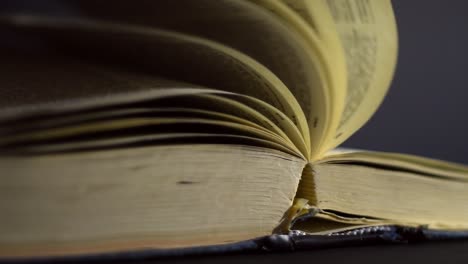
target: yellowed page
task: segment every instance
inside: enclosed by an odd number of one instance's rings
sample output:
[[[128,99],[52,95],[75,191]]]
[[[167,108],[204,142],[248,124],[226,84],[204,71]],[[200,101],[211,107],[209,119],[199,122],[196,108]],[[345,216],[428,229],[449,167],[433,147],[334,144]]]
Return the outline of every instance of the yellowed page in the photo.
[[[2,51],[2,60],[0,67],[3,73],[0,77],[0,81],[3,85],[0,94],[1,119],[6,120],[8,116],[15,119],[15,127],[8,126],[0,131],[0,135],[18,129],[18,117],[22,115],[46,114],[47,116],[36,122],[43,126],[47,124],[56,125],[61,119],[67,123],[83,120],[115,116],[123,112],[136,114],[134,106],[130,109],[122,109],[127,104],[152,100],[155,106],[161,105],[161,101],[176,98],[190,97],[192,101],[178,106],[187,107],[202,99],[195,94],[209,94],[217,98],[207,101],[198,103],[199,107],[215,109],[220,112],[233,113],[240,117],[244,117],[261,125],[289,141],[288,137],[285,133],[293,132],[295,143],[300,146],[302,153],[307,156],[308,151],[302,141],[302,137],[295,126],[287,117],[277,118],[278,111],[269,115],[275,123],[280,124],[280,128],[267,118],[251,108],[230,99],[214,96],[224,94],[249,102],[255,101],[250,105],[259,104],[263,106],[257,108],[264,109],[266,104],[260,100],[245,96],[235,96],[231,93],[199,87],[193,84],[170,80],[155,76],[101,64],[57,54],[45,54],[27,55],[19,53]],[[35,125],[29,121],[24,124],[23,130]],[[113,105],[113,109],[98,110]],[[85,110],[93,112],[80,113]],[[145,104],[151,108],[151,104]],[[105,111],[104,113],[95,111]]]
[[[197,98],[202,98],[209,101],[205,105],[212,109],[218,111],[230,113],[247,119],[260,125],[277,134],[288,141],[294,144],[301,152],[306,157],[308,157],[310,152],[310,146],[305,141],[299,130],[290,119],[286,117],[283,113],[274,107],[256,98],[239,94],[229,93],[218,94],[212,93],[196,95]]]
[[[290,119],[286,117],[283,113],[274,107],[258,99],[244,95],[219,91],[209,90],[200,90],[198,94],[192,93],[186,95],[178,94],[171,96],[160,97],[151,100],[156,107],[175,107],[203,109],[220,113],[224,113],[244,119],[254,123],[278,135],[287,141],[294,144],[301,152],[306,157],[308,157],[309,149],[302,136],[299,130]]]
[[[119,115],[129,103],[133,104],[138,103],[152,106],[144,101],[152,101],[156,107],[164,100],[188,97],[188,101],[177,104],[181,107],[187,107],[202,99],[196,94],[209,94],[215,97],[208,102],[199,102],[198,107],[209,108],[222,112],[235,114],[239,117],[244,117],[261,125],[290,142],[287,133],[292,131],[295,142],[300,148],[303,155],[308,156],[308,150],[303,142],[301,134],[292,122],[283,115],[284,121],[273,114],[275,123],[281,124],[281,129],[262,114],[241,103],[218,96],[225,94],[237,99],[241,98],[245,101],[262,105],[261,110],[267,104],[257,99],[247,100],[245,95],[235,97],[232,93],[216,90],[200,88],[192,84],[164,79],[156,76],[124,70],[117,67],[102,65],[54,54],[50,56],[43,54],[36,56],[26,56],[22,54],[14,54],[8,53],[0,65],[3,73],[0,77],[4,85],[0,92],[3,96],[1,100],[1,119],[15,119],[14,126],[9,126],[7,122],[0,123],[5,128],[0,131],[2,135],[18,131],[18,117],[22,115],[47,114],[37,122],[43,127],[47,124],[56,125],[60,118],[69,123],[73,121],[77,122],[91,118],[103,118],[103,114],[95,111],[105,111],[105,116]],[[25,122],[23,130],[34,125],[30,122]],[[86,93],[80,92],[81,88],[85,89]],[[88,111],[83,114],[79,111]],[[125,109],[128,113],[131,109]],[[104,108],[108,110],[98,110]]]
[[[422,225],[432,228],[450,230],[461,230],[467,228],[468,214],[466,201],[468,197],[466,190],[468,186],[468,179],[451,179],[442,175],[427,175],[410,170],[400,169],[387,169],[377,166],[362,166],[337,162],[336,163],[318,164],[314,167],[314,179],[316,186],[317,208],[358,216],[389,220],[400,225]]]
[[[47,155],[39,157],[0,157],[1,178],[0,185],[0,209],[2,213],[0,220],[0,256],[4,258],[19,257],[57,256],[116,252],[148,249],[184,247],[232,243],[271,234],[271,230],[278,225],[285,211],[291,206],[305,161],[283,152],[257,147],[222,144],[201,144],[195,145],[174,145],[55,155]]]
[[[165,106],[171,106],[175,105],[184,106],[191,105],[189,106],[224,113],[225,113],[242,118],[258,125],[270,132],[274,133],[291,143],[293,143],[282,129],[279,127],[264,115],[251,107],[238,101],[225,97],[229,94],[218,93],[220,94],[212,93],[207,93],[205,94],[200,94],[193,96],[187,96],[183,98],[176,97],[172,100],[168,102],[160,102]],[[183,102],[177,102],[182,98]],[[231,98],[235,98],[233,95]]]
[[[364,162],[381,165],[394,167],[396,169],[402,169],[420,172],[428,174],[439,175],[442,177],[455,178],[459,180],[468,180],[468,166],[464,165],[445,161],[406,154],[399,153],[383,152],[354,149],[338,148],[327,153],[319,162]]]
[[[172,133],[170,134],[159,134],[131,136],[124,136],[116,138],[106,139],[91,139],[84,141],[62,142],[51,144],[24,145],[11,151],[10,154],[31,155],[50,155],[60,153],[69,153],[87,151],[100,151],[112,149],[135,147],[148,147],[161,145],[174,145],[170,143],[176,142],[186,145],[196,143],[195,145],[202,144],[213,144],[221,142],[224,144],[241,145],[247,146],[268,148],[278,150],[303,159],[304,157],[284,146],[280,144],[270,141],[253,137],[233,134],[199,133]]]
[[[82,59],[57,54],[24,52],[5,49],[0,49],[1,60],[0,65],[0,84],[0,122],[11,118],[16,119],[22,115],[41,114],[61,114],[65,112],[87,109],[107,107],[116,104],[127,104],[140,101],[184,95],[190,95],[200,93],[227,93],[222,91],[204,88],[193,84],[162,78],[161,76],[123,69],[117,66],[113,66],[102,63],[95,63]]]
[[[86,20],[70,19],[58,19],[28,16],[11,17],[10,23],[14,26],[21,28],[27,28],[53,36],[53,40],[74,52],[92,51],[98,56],[112,56],[115,61],[121,56],[125,61],[141,65],[160,71],[164,74],[172,74],[184,81],[228,91],[248,95],[260,99],[273,105],[281,111],[296,124],[304,137],[309,134],[306,120],[300,106],[297,101],[285,85],[269,70],[250,57],[240,52],[219,43],[193,36],[151,28],[98,22]],[[130,47],[136,51],[129,57],[124,57]],[[181,65],[188,67],[196,67],[197,71],[186,71]],[[117,38],[120,46],[113,45],[113,41]]]
[[[346,81],[343,51],[339,52],[338,48],[329,53],[324,44],[329,46],[332,44],[341,48],[338,42],[326,42],[319,37],[302,18],[280,1],[264,0],[243,1],[237,0],[195,0],[179,1],[163,0],[155,2],[147,1],[135,1],[131,6],[125,5],[122,1],[118,0],[106,10],[101,10],[96,2],[77,2],[81,9],[89,16],[114,21],[122,21],[165,28],[204,37],[226,44],[247,54],[263,64],[282,80],[291,91],[298,101],[308,121],[311,134],[313,152],[317,152],[323,137],[336,129],[344,102],[344,93]],[[306,137],[306,144],[310,144],[310,140]],[[320,22],[321,18],[315,21]]]
[[[0,140],[0,145],[9,146],[26,142],[40,143],[44,141],[89,134],[106,132],[111,133],[118,130],[135,128],[148,126],[169,125],[187,125],[186,131],[189,132],[191,127],[195,129],[199,129],[205,125],[216,131],[216,127],[220,129],[228,129],[241,135],[245,135],[255,137],[273,142],[282,145],[301,156],[301,152],[291,143],[269,131],[241,124],[226,121],[197,118],[123,118],[118,120],[90,122],[83,124],[47,129],[43,131],[34,131],[5,136]]]
[[[348,93],[346,83],[348,79],[348,74],[346,66],[345,51],[335,28],[333,18],[329,10],[325,0],[280,0],[283,2],[303,19],[310,31],[315,33],[319,40],[318,44],[323,52],[326,59],[324,66],[331,84],[328,88],[332,100],[328,106],[330,114],[327,128],[324,133],[322,141],[316,157],[320,157],[327,149],[328,142],[334,139],[345,105],[345,101]],[[315,90],[315,87],[310,88]]]
[[[383,99],[391,81],[396,62],[397,45],[396,26],[390,1],[346,0],[284,0],[280,1],[260,0],[254,0],[264,6],[273,10],[284,20],[300,29],[303,35],[309,39],[313,46],[317,46],[324,59],[323,66],[331,80],[329,86],[322,89],[328,90],[330,94],[329,107],[328,122],[316,157],[341,143],[364,124],[375,111]],[[281,2],[285,4],[296,16],[290,14],[281,6]],[[319,40],[313,40],[314,33]]]
[[[321,0],[326,2],[329,8],[345,52],[348,75],[346,105],[334,140],[328,145],[329,149],[335,147],[346,139],[362,126],[374,113],[382,101],[390,85],[396,64],[397,54],[397,30],[393,11],[390,0],[378,0],[374,1],[366,0]]]
[[[227,121],[249,126],[268,132],[272,132],[272,131],[246,119],[232,115],[219,112],[193,108],[172,107],[168,108],[139,108],[119,109],[107,111],[101,111],[88,113],[84,113],[76,115],[71,114],[55,117],[47,117],[32,121],[26,120],[23,122],[16,120],[12,129],[13,133],[17,133],[23,131],[37,131],[50,129],[52,128],[83,124],[87,122],[110,121],[125,118],[137,117],[138,118],[198,118]],[[5,129],[0,131],[0,136],[7,134]]]
[[[249,0],[262,7],[276,17],[277,20],[281,21],[288,27],[290,31],[296,32],[302,36],[294,40],[303,46],[304,52],[304,58],[315,66],[301,69],[312,75],[314,82],[309,84],[307,88],[308,92],[311,97],[309,100],[311,104],[305,111],[311,133],[311,158],[314,159],[323,151],[323,145],[328,137],[336,128],[344,105],[346,78],[346,70],[343,56],[339,44],[327,40],[334,37],[333,32],[328,34],[325,31],[324,36],[319,36],[317,31],[312,28],[311,24],[327,22],[322,20],[327,18],[325,13],[318,18],[311,15],[303,17],[297,12],[298,8],[291,8],[290,2],[286,1],[258,0]],[[304,5],[299,7],[304,8],[310,4],[313,4],[312,9],[317,13],[323,13],[322,7],[312,3],[304,3]],[[333,53],[326,46],[333,46]]]

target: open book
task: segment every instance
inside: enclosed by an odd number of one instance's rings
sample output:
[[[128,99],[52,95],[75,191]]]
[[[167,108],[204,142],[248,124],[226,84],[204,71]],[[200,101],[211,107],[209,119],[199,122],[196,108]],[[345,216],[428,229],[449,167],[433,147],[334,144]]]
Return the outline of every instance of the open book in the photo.
[[[0,111],[0,257],[55,256],[137,250],[147,248],[163,249],[222,244],[299,230],[309,234],[332,234],[358,228],[391,225],[414,227],[421,226],[436,230],[468,230],[468,168],[461,165],[400,154],[335,149],[371,117],[383,99],[392,79],[397,57],[397,30],[390,1],[312,0],[189,0],[183,1],[159,0],[155,1],[116,1],[104,8],[94,1],[67,1],[67,9],[78,11],[65,15],[44,11],[10,10],[0,13],[1,44]]]

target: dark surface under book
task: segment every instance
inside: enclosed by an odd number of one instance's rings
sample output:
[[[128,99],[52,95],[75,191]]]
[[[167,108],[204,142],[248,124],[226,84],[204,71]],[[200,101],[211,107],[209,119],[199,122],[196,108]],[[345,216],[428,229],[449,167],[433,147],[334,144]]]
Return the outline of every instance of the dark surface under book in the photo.
[[[178,258],[139,261],[134,263],[236,263],[305,263],[358,263],[362,264],[371,263],[445,263],[466,263],[468,259],[468,239],[463,241],[441,242],[434,242],[411,244],[399,244],[358,246],[341,248],[332,248],[316,250],[307,250],[291,252],[240,254],[231,254],[214,257],[205,256]],[[131,263],[128,261],[115,261],[114,263]]]
[[[306,260],[317,262],[341,261],[365,263],[412,263],[417,262],[436,263],[445,259],[450,259],[451,263],[468,259],[468,250],[465,249],[468,244],[468,232],[454,232],[427,230],[423,227],[413,228],[390,226],[358,228],[354,230],[335,233],[331,235],[306,235],[301,232],[292,232],[288,235],[274,235],[247,241],[217,246],[208,246],[167,250],[146,250],[101,254],[97,255],[26,259],[20,260],[16,259],[14,263],[120,263],[153,263],[160,262],[181,263],[185,262],[198,263],[215,263],[219,261],[226,263],[244,262],[255,263],[259,261],[280,262]]]

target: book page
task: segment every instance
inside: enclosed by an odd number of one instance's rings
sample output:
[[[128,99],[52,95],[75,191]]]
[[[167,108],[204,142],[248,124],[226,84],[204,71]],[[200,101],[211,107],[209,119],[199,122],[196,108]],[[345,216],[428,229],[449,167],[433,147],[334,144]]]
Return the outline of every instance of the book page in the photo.
[[[84,124],[88,122],[109,121],[127,118],[198,118],[227,121],[250,126],[268,132],[273,132],[261,126],[257,123],[233,115],[212,111],[194,108],[172,107],[156,108],[130,108],[107,110],[88,112],[71,113],[63,115],[42,117],[36,119],[20,118],[8,123],[0,123],[3,126],[8,126],[7,128],[0,130],[0,137],[8,136],[14,134],[51,129],[61,127]]]
[[[334,23],[325,4],[317,1],[289,0],[280,1],[260,0],[250,0],[253,2],[272,12],[277,18],[287,24],[290,29],[299,32],[305,42],[306,54],[309,60],[314,62],[318,71],[320,82],[316,82],[313,86],[309,86],[308,89],[317,96],[313,102],[313,112],[320,113],[321,119],[312,118],[308,120],[310,129],[316,132],[311,134],[311,139],[314,143],[312,147],[311,156],[312,160],[321,155],[325,150],[325,146],[329,139],[334,133],[339,124],[339,120],[343,110],[346,93],[346,67],[344,57],[344,52],[340,43],[334,27],[329,27]],[[324,30],[317,30],[318,27]]]
[[[230,243],[267,235],[279,224],[285,211],[291,206],[305,161],[280,151],[258,147],[223,144],[185,144],[121,149],[109,151],[86,152],[28,157],[0,157],[1,176],[0,187],[0,209],[2,213],[0,220],[0,255],[4,258],[12,257],[92,254],[161,248],[175,248]]]
[[[4,95],[1,100],[2,110],[1,133],[4,144],[11,135],[18,136],[23,130],[22,139],[29,137],[31,131],[37,132],[44,129],[70,125],[80,127],[83,123],[92,121],[117,120],[123,115],[127,117],[157,117],[154,106],[163,107],[169,102],[168,108],[178,105],[182,107],[200,107],[179,117],[190,117],[202,109],[210,109],[218,111],[204,114],[214,120],[223,120],[245,125],[280,136],[288,147],[298,152],[286,133],[295,130],[287,129],[283,133],[284,125],[296,128],[292,123],[285,122],[288,118],[281,121],[282,129],[277,126],[265,116],[239,101],[221,97],[222,94],[231,95],[233,99],[241,98],[252,105],[261,103],[263,110],[266,103],[257,99],[249,101],[245,96],[236,97],[232,93],[200,88],[179,88],[184,87],[197,87],[191,84],[165,79],[140,73],[69,57],[56,55],[29,55],[11,53],[5,54],[0,67],[4,73],[0,78],[4,85],[0,92]],[[299,134],[292,133],[303,157],[307,157],[308,151]],[[146,111],[134,111],[142,107],[152,107]],[[170,116],[167,107],[165,112],[166,118]],[[202,94],[212,97],[203,99]],[[230,113],[237,116],[227,115],[221,113]],[[31,116],[39,113],[44,116]],[[13,117],[9,122],[7,116]],[[280,112],[276,109],[275,116]],[[185,97],[186,101],[180,100]]]
[[[117,0],[104,9],[100,8],[100,3],[94,2],[74,1],[76,5],[85,16],[103,20],[129,23],[172,30],[198,36],[218,42],[238,50],[254,59],[263,65],[279,78],[291,92],[299,104],[305,118],[311,125],[300,130],[307,145],[309,146],[312,137],[315,146],[318,142],[327,118],[325,116],[327,101],[326,89],[310,89],[310,87],[322,87],[323,78],[320,65],[308,53],[312,53],[302,36],[295,28],[291,28],[269,11],[262,7],[247,1],[231,0],[194,0],[174,1],[170,0],[154,1],[138,0],[129,5],[124,1]],[[285,111],[276,104],[265,101],[281,111]],[[311,130],[311,137],[306,130]]]
[[[288,148],[282,145],[270,141],[248,136],[235,134],[201,133],[172,133],[168,134],[162,134],[123,136],[116,138],[100,138],[88,139],[85,141],[71,141],[54,142],[54,144],[35,144],[23,145],[19,148],[10,151],[8,154],[13,156],[26,155],[47,155],[71,153],[84,152],[91,152],[131,148],[156,146],[190,144],[225,144],[238,145],[267,148],[281,151],[305,160],[305,158]]]
[[[176,96],[162,98],[154,103],[161,107],[176,107],[174,106],[185,107],[190,106],[191,108],[204,109],[220,113],[224,113],[245,119],[254,123],[281,137],[298,148],[304,157],[308,157],[310,150],[309,146],[305,141],[299,130],[289,118],[283,113],[274,107],[256,98],[240,94],[208,91],[204,93],[190,94],[183,96],[178,95]]]
[[[133,118],[122,118],[114,120],[108,120],[92,121],[80,124],[74,124],[66,126],[50,128],[42,130],[27,131],[23,133],[18,133],[7,136],[3,136],[0,141],[0,148],[9,149],[14,149],[23,145],[30,144],[50,144],[57,140],[68,141],[73,141],[74,138],[101,137],[107,138],[116,137],[123,135],[151,134],[181,132],[196,132],[217,133],[221,134],[226,133],[242,135],[253,137],[269,141],[286,147],[290,149],[292,153],[301,153],[293,144],[276,135],[269,131],[260,128],[228,121],[197,118],[170,118],[156,117],[152,118],[146,117],[135,117]]]
[[[131,65],[147,74],[156,74],[171,78],[176,78],[188,82],[247,95],[260,99],[273,105],[281,111],[297,125],[302,135],[308,135],[307,123],[297,102],[291,93],[281,81],[266,68],[246,55],[218,43],[195,37],[172,32],[153,29],[111,24],[103,24],[91,21],[75,20],[58,20],[36,17],[18,17],[10,21],[13,25],[24,30],[31,30],[49,37],[54,44],[59,46],[62,51],[72,52],[76,55],[81,55],[88,60],[91,55],[95,59],[102,59],[122,65]],[[179,65],[185,65],[192,70],[188,71]],[[120,45],[113,45],[116,41]],[[136,52],[127,52],[132,49]]]
[[[347,163],[358,162],[383,166],[384,166],[398,170],[405,170],[417,172],[424,174],[436,175],[442,178],[450,178],[458,180],[468,181],[468,166],[464,165],[440,160],[413,155],[398,153],[373,151],[354,149],[338,148],[327,153],[318,163],[335,162]]]
[[[43,105],[72,100],[77,101],[85,101],[92,98],[106,98],[113,95],[150,91],[162,95],[163,93],[170,94],[171,88],[196,88],[196,85],[166,79],[159,76],[146,74],[98,63],[93,63],[88,60],[71,57],[40,50],[30,54],[26,51],[17,51],[0,44],[1,52],[0,70],[2,73],[0,77],[0,108],[2,112],[11,109],[27,108],[34,105]],[[168,91],[157,91],[163,89]]]
[[[309,141],[301,135],[301,131],[294,124],[285,114],[274,107],[273,106],[255,98],[244,95],[238,94],[223,94],[219,96],[221,96],[235,99],[243,104],[252,108],[252,109],[257,111],[268,119],[258,119],[260,123],[264,123],[270,121],[274,123],[269,126],[277,127],[287,135],[289,140],[291,140],[297,148],[301,150],[305,157],[309,157],[311,151],[311,147]],[[271,129],[271,131],[276,131],[276,129]],[[211,96],[210,94],[205,96]]]
[[[300,19],[288,14],[285,10],[281,11],[281,1],[255,0],[272,9],[285,20],[296,27],[301,29],[302,34],[310,38],[315,33],[319,40],[315,40],[316,45],[323,48],[322,52],[326,57],[323,66],[332,80],[327,88],[330,94],[330,105],[328,126],[324,133],[323,145],[320,146],[319,153],[323,153],[341,143],[364,124],[377,109],[384,97],[391,81],[396,63],[397,51],[397,41],[396,26],[390,1],[348,0],[282,0]]]
[[[374,113],[382,101],[389,87],[395,69],[397,56],[397,32],[393,9],[389,0],[374,1],[364,0],[327,0],[326,2],[330,10],[345,52],[348,76],[346,104],[338,129],[335,134],[335,139],[329,144],[328,149],[333,148],[345,140],[363,125]]]
[[[468,186],[468,179],[451,178],[437,175],[429,175],[416,171],[400,169],[396,167],[374,166],[367,164],[347,164],[336,161],[332,163],[322,163],[314,166],[314,180],[316,187],[317,207],[325,211],[330,211],[338,216],[343,215],[348,218],[354,218],[358,221],[363,218],[373,218],[377,220],[382,219],[382,223],[391,222],[405,226],[423,226],[427,228],[450,230],[459,230],[466,229],[468,217],[466,201],[468,197],[466,190]]]
[[[167,112],[171,109],[156,109],[150,105],[160,101],[187,96],[192,100],[198,98],[196,94],[222,94],[222,92],[207,89],[193,88],[181,88],[195,85],[164,79],[157,76],[151,76],[121,69],[92,63],[76,59],[57,56],[28,56],[10,53],[2,55],[0,69],[3,73],[0,78],[3,87],[0,91],[0,108],[4,111],[19,112],[29,107],[34,106],[30,113],[44,112],[44,108],[52,105],[63,110],[54,114],[48,112],[48,116],[33,123],[31,119],[24,120],[23,130],[32,129],[35,124],[43,127],[48,124],[55,125],[60,123],[81,122],[93,119],[114,118],[125,113],[129,115],[141,115],[150,113],[154,116],[157,110]],[[268,120],[264,116],[252,109],[238,102],[218,97],[212,100],[211,106],[216,102],[221,105],[217,110],[227,112],[235,113],[239,116],[245,116],[250,120],[257,121],[261,119]],[[145,100],[150,102],[138,102],[152,108],[145,111],[141,109],[134,109],[139,105],[132,105],[131,109],[125,108],[125,103],[116,98],[130,92],[134,94],[146,93]],[[92,106],[79,104],[90,99],[105,98],[115,96],[112,108],[99,109],[106,104]],[[11,122],[12,126],[5,127],[1,132],[3,134],[19,127],[22,120],[18,116]],[[72,100],[83,111],[78,111],[68,104],[61,109],[60,105]],[[273,124],[265,127],[276,133],[281,133],[280,129]],[[187,112],[186,117],[203,110],[191,109],[192,113]],[[211,112],[210,114],[220,117],[223,113]],[[258,126],[267,122],[265,121],[250,125]],[[240,118],[236,118],[241,123],[248,121]],[[6,120],[2,120],[1,125],[7,125]],[[283,133],[280,135],[287,139],[287,135]],[[132,98],[136,104],[138,98]],[[253,114],[257,119],[252,118]],[[186,106],[191,104],[186,102]]]
[[[37,116],[46,114],[48,119],[57,116],[69,116],[71,112],[96,111],[96,109],[106,109],[113,105],[121,105],[176,96],[191,95],[201,93],[223,93],[223,91],[208,89],[193,84],[171,80],[142,72],[104,63],[94,62],[88,59],[69,56],[46,49],[40,49],[32,51],[14,48],[3,42],[0,45],[0,52],[2,59],[0,63],[0,81],[2,85],[0,89],[0,124],[6,124],[10,120],[16,122],[24,116],[32,115]]]
[[[252,122],[280,136],[289,142],[294,143],[284,131],[286,131],[275,124],[270,118],[249,105],[244,103],[240,100],[242,97],[235,94],[211,93],[201,93],[196,95],[179,96],[170,98],[166,98],[157,102],[158,106],[163,107],[182,106],[180,107],[188,106],[200,109],[204,109],[236,116]],[[239,100],[232,100],[237,99]]]

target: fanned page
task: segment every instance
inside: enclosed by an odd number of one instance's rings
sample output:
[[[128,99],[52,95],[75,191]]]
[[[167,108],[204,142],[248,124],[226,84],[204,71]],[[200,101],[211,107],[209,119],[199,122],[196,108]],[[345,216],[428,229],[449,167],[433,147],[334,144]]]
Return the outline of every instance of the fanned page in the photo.
[[[301,114],[300,107],[285,86],[267,69],[248,57],[227,47],[205,40],[170,32],[121,26],[77,20],[55,19],[22,16],[10,18],[10,27],[17,27],[21,34],[43,34],[55,46],[59,45],[61,52],[81,56],[81,60],[93,61],[100,60],[119,65],[127,70],[136,70],[145,74],[169,76],[185,82],[185,87],[194,87],[186,82],[191,82],[210,87],[216,87],[236,94],[204,89],[180,89],[184,84],[179,82],[179,89],[165,89],[163,81],[158,88],[150,86],[151,82],[144,85],[132,80],[130,76],[120,75],[120,80],[114,78],[107,72],[107,79],[127,83],[126,87],[141,86],[141,95],[147,92],[146,99],[201,94],[215,94],[232,97],[223,99],[218,96],[204,97],[198,96],[196,100],[212,100],[211,104],[204,106],[200,103],[200,107],[216,108],[216,104],[225,106],[217,107],[217,111],[226,112],[240,116],[261,125],[267,131],[253,132],[256,136],[283,145],[291,151],[304,158],[308,157],[309,149],[304,140],[307,130],[305,118]],[[80,100],[71,93],[65,96],[61,90],[57,95],[70,99],[66,102],[59,102],[47,107],[55,107],[56,111],[94,106],[92,99]],[[155,123],[142,120],[121,120],[122,125],[115,124],[103,130],[120,129],[124,127],[147,126]],[[116,98],[128,103],[138,98],[138,89],[125,91],[130,95],[127,99],[116,89],[108,104],[116,103]],[[91,125],[78,130],[68,127],[59,132],[50,130],[48,135],[72,136],[96,127]],[[5,139],[7,144],[14,143],[30,137],[29,133]],[[235,123],[228,126],[243,131],[256,129],[250,126]],[[197,72],[185,71],[180,65],[192,64],[196,62]],[[124,50],[133,46],[140,47],[141,53],[130,54]],[[214,125],[208,120],[198,120],[201,124]],[[216,125],[226,127],[227,123],[216,121]],[[110,44],[117,39],[121,42],[119,46]],[[104,90],[102,95],[97,92],[94,97],[109,94]],[[20,94],[11,96],[21,97],[22,90],[15,89]],[[46,95],[45,101],[54,99]],[[59,89],[48,88],[53,93]],[[102,107],[98,99],[94,103]],[[5,113],[18,111],[8,109]],[[132,65],[134,69],[128,69],[128,65]],[[42,133],[38,138],[45,138]],[[151,56],[155,60],[147,60]],[[159,84],[153,81],[153,86]],[[165,120],[174,123],[178,121]],[[213,74],[218,77],[212,79]],[[290,138],[286,133],[291,134]]]
[[[310,136],[304,139],[310,146],[312,159],[318,157],[330,147],[330,142],[334,142],[344,108],[349,85],[344,46],[337,27],[327,4],[323,1],[270,1],[266,0],[240,1],[225,0],[219,1],[162,1],[156,2],[140,0],[130,7],[123,1],[116,1],[115,4],[105,10],[98,8],[96,3],[88,2],[76,2],[76,6],[87,16],[102,19],[169,29],[204,37],[230,46],[250,56],[271,70],[290,90],[301,107],[307,120]],[[392,12],[388,8],[382,12]]]
[[[316,148],[321,140],[327,120],[326,109],[330,104],[327,98],[328,89],[324,79],[322,66],[316,58],[320,56],[313,45],[304,40],[302,33],[291,27],[268,10],[257,4],[246,1],[229,0],[213,1],[205,0],[167,1],[144,1],[140,0],[129,6],[125,1],[115,1],[109,8],[103,9],[98,8],[97,3],[76,1],[76,6],[88,17],[116,22],[124,22],[158,28],[167,29],[203,37],[234,48],[256,60],[267,68],[290,90],[294,97],[285,99],[299,102],[300,109],[295,109],[297,117],[291,118],[299,127],[302,132],[307,148]],[[307,123],[304,127],[300,121],[299,116],[303,116]],[[298,118],[299,123],[293,120]]]
[[[330,23],[331,19],[328,9],[320,2],[307,2],[302,5],[297,5],[301,2],[291,3],[284,1],[252,0],[252,2],[266,9],[279,20],[283,21],[290,31],[295,31],[300,33],[303,42],[307,49],[307,58],[316,65],[318,70],[317,81],[314,86],[309,87],[316,97],[312,102],[311,111],[317,113],[308,120],[310,129],[316,133],[312,137],[313,145],[310,159],[314,160],[324,152],[325,143],[336,128],[343,109],[345,94],[346,96],[346,72],[344,58],[341,45],[338,39],[334,26]],[[326,37],[318,35],[312,26],[317,23],[325,24],[329,34]],[[305,4],[310,4],[314,12],[305,14],[309,10],[303,9]],[[334,41],[324,42],[330,39]],[[321,21],[324,19],[328,21]]]
[[[114,1],[112,6],[103,9],[95,2],[69,1],[79,12],[75,14],[67,14],[68,17],[81,16],[108,21],[141,25],[156,29],[166,29],[201,37],[232,47],[255,60],[261,64],[245,62],[279,91],[279,94],[265,94],[260,99],[270,103],[286,114],[300,130],[311,160],[317,158],[346,139],[368,120],[382,100],[388,88],[395,65],[397,48],[396,28],[390,1],[352,1],[344,0],[336,1],[314,0],[310,1],[296,0],[273,1],[265,0],[237,1],[230,0],[212,1],[155,1],[138,0],[129,6],[123,1]],[[206,83],[207,77],[192,79],[187,81],[214,88],[213,83]],[[272,78],[261,68],[260,64],[265,66],[277,79]],[[293,98],[283,91],[286,87],[292,92]],[[288,102],[278,102],[278,95]],[[251,84],[242,83],[243,87],[251,87]],[[285,104],[292,105],[289,109]]]
[[[301,31],[313,46],[313,42],[323,58],[322,67],[329,79],[329,86],[325,87],[330,97],[328,106],[327,125],[317,152],[313,157],[319,157],[326,151],[335,147],[344,141],[363,125],[370,118],[382,101],[389,87],[396,64],[397,52],[397,38],[396,25],[390,1],[314,0],[286,0],[280,1],[254,0],[269,8],[293,27]]]
[[[375,111],[383,99],[392,77],[396,62],[397,43],[396,28],[390,1],[318,1],[287,0],[283,1],[270,1],[254,0],[250,1],[265,10],[259,10],[237,1],[220,1],[214,6],[207,3],[202,4],[203,10],[182,16],[184,20],[192,22],[190,27],[177,25],[173,22],[143,16],[136,19],[125,9],[113,8],[114,13],[101,15],[117,20],[122,19],[135,23],[158,25],[201,35],[230,45],[246,53],[265,65],[283,81],[296,97],[304,112],[308,122],[311,135],[311,155],[313,159],[341,143],[365,123]],[[229,29],[230,34],[222,34],[209,25],[210,21],[214,21],[218,15],[205,14],[209,10],[216,14],[221,13],[222,8],[230,8],[232,17],[222,19],[223,27]],[[308,75],[308,81],[302,77],[288,74],[298,69]],[[164,13],[178,12],[183,8],[173,4]],[[188,10],[192,10],[193,1],[186,1],[182,3]],[[141,12],[141,6],[135,5],[133,12]],[[243,11],[241,21],[234,11]],[[263,32],[260,42],[254,32]],[[195,19],[203,15],[202,24]],[[306,95],[303,89],[295,89],[306,85]],[[270,37],[269,32],[273,32],[276,38]],[[152,10],[146,2],[142,5]],[[250,28],[244,28],[247,23]],[[280,62],[281,68],[276,67]],[[267,45],[262,41],[268,41]]]
[[[377,109],[384,97],[390,85],[395,69],[397,57],[397,32],[395,19],[390,1],[361,1],[339,0],[328,0],[327,4],[331,12],[343,46],[345,51],[348,75],[346,105],[337,131],[330,147],[337,146],[363,125]]]

